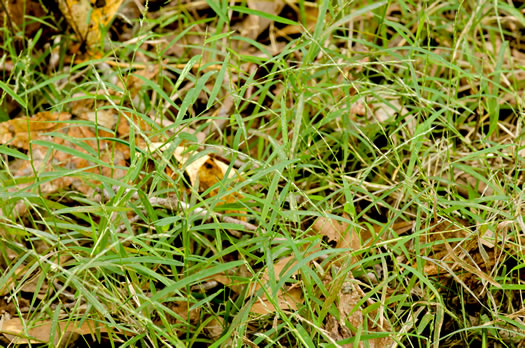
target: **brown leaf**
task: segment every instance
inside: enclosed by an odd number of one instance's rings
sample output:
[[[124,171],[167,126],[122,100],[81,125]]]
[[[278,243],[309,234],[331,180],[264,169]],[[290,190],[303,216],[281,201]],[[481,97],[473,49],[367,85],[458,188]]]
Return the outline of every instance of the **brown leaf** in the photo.
[[[121,5],[122,0],[99,0],[95,1],[87,0],[59,0],[58,3],[60,9],[69,24],[73,29],[78,37],[82,42],[86,42],[88,46],[93,46],[99,43],[101,36],[100,28],[108,25]]]
[[[173,326],[179,336],[187,332],[182,328],[182,326],[191,325],[196,325],[199,321],[201,317],[201,312],[199,307],[194,308],[190,310],[191,303],[184,301],[174,301],[166,304],[166,308],[167,307],[177,315],[173,315],[168,312],[164,312],[166,319],[170,324],[180,324]],[[158,316],[155,322],[158,325],[162,325],[162,321]]]
[[[52,321],[47,321],[41,322],[27,328],[27,335],[25,329],[24,322],[19,318],[15,318],[1,322],[0,323],[0,332],[10,340],[11,340],[11,344],[28,344],[47,343],[50,339],[52,327]],[[68,335],[74,334],[85,335],[92,334],[96,332],[107,332],[107,330],[97,322],[91,320],[87,320],[79,327],[77,327],[75,322],[68,322],[62,321],[58,323],[57,332],[55,332],[55,345],[60,338],[61,334]]]
[[[453,249],[450,244],[447,240],[443,239],[445,245],[448,252],[447,256],[450,256],[455,262],[455,263],[468,272],[473,275],[477,275],[480,278],[493,285],[497,288],[502,289],[502,286],[495,280],[490,276],[479,269],[480,266],[483,266],[484,261],[482,257],[477,258],[480,261],[475,264],[477,265],[472,265],[465,261],[457,255],[459,252]],[[486,269],[487,269],[489,265],[484,264]],[[477,255],[481,256],[478,251]]]
[[[457,189],[460,194],[465,197],[469,198],[469,189],[475,190],[480,194],[486,196],[490,196],[494,194],[493,188],[489,186],[484,182],[478,179],[474,178],[471,174],[460,171],[459,170],[459,174],[455,175],[455,181],[457,185]]]
[[[337,307],[339,314],[339,321],[330,314],[327,318],[325,325],[325,329],[330,333],[332,338],[338,341],[349,338],[354,337],[354,330],[361,328],[365,326],[365,320],[367,321],[366,326],[369,329],[367,333],[382,332],[390,332],[391,328],[386,321],[381,321],[381,316],[378,320],[377,310],[365,311],[366,308],[360,307],[356,309],[359,303],[366,295],[351,276],[339,290]],[[367,340],[368,347],[377,348],[381,348],[394,343],[390,337],[384,337],[382,338]],[[353,344],[346,344],[342,346],[348,348],[353,347]],[[359,342],[359,347],[365,347],[365,342]],[[368,304],[373,305],[370,299]],[[370,312],[365,315],[364,312]]]
[[[140,89],[144,84],[144,80],[139,77],[140,76],[152,81],[159,72],[159,66],[151,63],[138,70],[133,74],[129,74],[126,79],[125,84],[126,84],[124,87],[121,81],[119,81],[118,86],[122,87],[126,90],[130,92],[131,98],[135,98],[140,90]]]
[[[27,37],[32,37],[36,31],[40,29],[42,25],[39,21],[28,21],[26,16],[28,15],[37,18],[45,17],[46,13],[39,0],[9,0],[11,1],[6,1],[8,14],[7,20],[7,24],[13,32],[14,35],[19,30],[24,29],[24,35]],[[6,27],[5,23],[1,17],[0,22],[1,27]]]
[[[0,144],[5,144],[15,146],[27,150],[29,149],[29,140],[39,139],[41,133],[54,131],[65,126],[62,122],[71,119],[71,114],[63,112],[59,113],[47,112],[40,112],[31,117],[22,117],[13,119],[6,122],[0,123]]]
[[[198,191],[201,193],[207,190],[223,180],[230,166],[219,160],[206,155],[204,155],[194,160],[190,163],[185,165],[185,170],[189,178],[192,185],[196,185],[197,181],[199,184]],[[237,192],[233,192],[222,199],[222,204],[234,203],[242,199],[242,195]],[[185,148],[182,146],[177,148],[174,155],[180,163],[187,163],[189,156],[184,154]],[[219,192],[219,186],[209,193],[210,197],[216,196]],[[231,169],[229,173],[229,178],[235,177],[235,172]],[[226,213],[241,213],[238,211],[226,211]],[[245,220],[242,216],[240,219]]]
[[[439,260],[449,264],[453,261],[452,257],[446,247],[441,241],[445,239],[449,240],[453,239],[460,240],[466,239],[467,235],[464,229],[459,226],[460,222],[455,223],[447,221],[442,221],[438,222],[432,222],[428,233],[421,234],[420,243],[424,245],[426,244],[431,245],[431,249],[426,251],[422,248],[421,253],[428,253],[432,259]],[[445,271],[435,263],[427,262],[424,267],[424,270],[427,275],[432,275],[441,274]],[[455,246],[458,243],[454,243]]]
[[[303,303],[302,294],[302,290],[298,288],[292,288],[287,290],[281,288],[277,293],[277,305],[281,310],[288,311],[297,311],[297,305]],[[251,308],[250,312],[263,315],[277,311],[272,303],[267,299],[266,294],[262,297],[257,299],[257,300]]]
[[[223,317],[218,316],[209,321],[205,328],[205,329],[208,333],[209,337],[215,339],[219,338],[222,334],[224,330],[224,321]]]
[[[241,35],[255,40],[272,22],[270,19],[265,18],[255,15],[249,15],[242,23]],[[247,0],[249,8],[274,15],[278,15],[284,7],[284,2],[281,0]]]
[[[305,10],[306,20],[306,29],[312,33],[317,22],[318,15],[319,11],[318,7],[310,6],[306,6]],[[295,34],[299,34],[304,32],[303,26],[299,25],[288,25],[281,29],[277,29],[276,32],[277,36],[287,36]],[[306,1],[305,4],[309,4]]]
[[[281,310],[297,310],[297,304],[303,303],[302,294],[302,289],[291,287],[287,289],[279,289],[276,295],[278,305]],[[295,256],[289,256],[280,260],[273,265],[274,272],[276,281],[279,281],[280,275],[286,273],[285,271],[294,266],[297,262]],[[259,314],[267,314],[275,311],[275,308],[264,293],[262,297],[258,298],[250,310],[251,312]],[[251,293],[254,294],[261,288],[261,284],[266,285],[270,279],[269,270],[267,268],[259,283],[256,284]],[[309,254],[319,250],[319,246],[318,245],[310,250]]]
[[[274,275],[275,273],[275,279],[277,279],[278,280],[285,269],[287,270],[292,267],[296,264],[295,257],[293,256],[289,256],[280,260],[273,265]],[[270,277],[268,273],[268,268],[265,273],[263,275],[261,279],[262,284],[263,283],[267,283],[270,279]],[[261,287],[258,283],[255,289],[256,290],[257,290],[261,288]]]
[[[388,100],[388,104],[386,101],[374,104],[373,107],[375,109],[375,113],[373,115],[379,123],[383,123],[393,117],[397,114],[401,116],[407,115],[408,111],[405,107],[401,105],[399,101],[395,99],[391,100]],[[407,118],[407,125],[411,134],[413,134],[417,125],[416,119],[414,119],[412,115]]]
[[[16,178],[35,176],[35,172],[51,171],[58,167],[74,170],[86,168],[86,172],[99,173],[107,177],[120,178],[126,174],[126,161],[129,157],[129,149],[126,145],[100,138],[113,136],[100,128],[97,132],[93,126],[80,126],[64,122],[70,119],[71,115],[67,113],[59,113],[41,112],[32,117],[17,118],[0,124],[0,143],[18,147],[25,150],[31,149],[31,161],[19,159],[9,162],[9,168]],[[91,186],[99,184],[99,181],[85,182],[78,178],[70,176],[63,176],[51,181],[47,181],[40,185],[41,191],[46,194],[52,193],[71,185],[82,193],[89,194],[92,190]],[[108,165],[96,166],[88,160],[60,150],[35,143],[29,144],[30,140],[43,140],[68,147],[83,153],[89,153],[80,143],[83,143],[97,152],[99,159]],[[115,121],[110,120],[114,115],[102,112],[100,121],[106,122],[108,126],[114,125]],[[78,142],[70,141],[64,138],[47,134],[52,131],[62,133]],[[30,182],[23,185],[18,185],[18,189],[31,184]]]
[[[349,248],[354,250],[358,250],[362,248],[361,238],[364,241],[368,240],[371,236],[370,232],[365,229],[360,230],[359,233],[348,223],[325,217],[321,217],[316,220],[312,226],[312,229],[319,234],[327,237],[329,242],[336,242],[336,248]],[[348,215],[344,214],[342,218],[349,219]]]

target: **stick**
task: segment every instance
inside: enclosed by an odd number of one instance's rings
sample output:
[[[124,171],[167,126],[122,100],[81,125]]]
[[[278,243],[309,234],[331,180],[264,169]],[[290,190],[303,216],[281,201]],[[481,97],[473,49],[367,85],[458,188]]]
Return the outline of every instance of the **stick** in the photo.
[[[193,209],[192,213],[202,216],[215,216],[224,222],[236,224],[243,226],[247,231],[254,232],[260,229],[255,225],[242,220],[230,217],[223,214],[214,212],[210,212],[203,208],[198,207]],[[149,199],[149,200],[152,205],[157,205],[168,209],[174,211],[178,211],[179,207],[185,210],[190,210],[191,207],[188,203],[184,202],[173,196],[167,198],[153,197]],[[237,231],[229,230],[230,233],[236,237],[240,237],[243,235]],[[138,199],[138,194],[135,192],[132,196],[132,198]],[[266,233],[261,227],[261,233]],[[118,189],[117,187],[114,187],[114,191]]]

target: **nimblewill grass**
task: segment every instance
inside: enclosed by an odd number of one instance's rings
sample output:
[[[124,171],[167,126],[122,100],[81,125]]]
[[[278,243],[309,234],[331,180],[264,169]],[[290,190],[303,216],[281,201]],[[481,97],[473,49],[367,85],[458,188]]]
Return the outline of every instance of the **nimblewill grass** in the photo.
[[[31,38],[4,26],[2,48],[2,118],[46,112],[94,113],[94,118],[68,121],[72,127],[97,123],[107,112],[131,124],[127,138],[99,123],[93,145],[63,134],[50,134],[84,149],[38,140],[32,143],[48,149],[40,156],[2,144],[0,246],[0,308],[4,319],[23,317],[22,336],[36,335],[28,330],[42,322],[52,323],[45,345],[68,341],[64,330],[54,330],[61,322],[101,324],[94,336],[80,338],[89,345],[136,346],[376,346],[383,344],[406,347],[467,346],[518,346],[524,341],[523,284],[524,179],[523,48],[519,38],[525,24],[522,5],[500,1],[333,1],[287,3],[279,15],[255,11],[242,1],[233,6],[228,1],[180,2],[157,8],[158,3],[126,2],[107,35],[102,57],[71,57],[74,37],[56,15],[41,19],[58,30],[55,41],[38,32]],[[186,168],[207,154],[230,163],[226,172],[237,173],[241,180],[226,177],[208,187],[193,185]],[[341,221],[359,238],[358,246],[341,245],[325,238],[311,226],[320,217]],[[39,167],[37,162],[50,162],[57,150],[93,163],[91,168]],[[239,37],[241,22],[251,14],[273,22],[258,38]],[[101,159],[104,140],[130,148],[125,165]],[[77,191],[74,185],[47,192],[44,186],[66,177],[91,185],[92,191]],[[32,159],[30,178],[17,177],[14,159]],[[173,159],[178,146],[187,146],[188,160],[183,166]],[[292,309],[282,296],[300,290],[299,302]],[[266,299],[267,313],[252,310],[259,300]],[[348,293],[357,294],[355,303],[345,310]],[[313,14],[317,19],[313,28],[307,29],[306,19]],[[112,177],[101,167],[125,174]],[[285,25],[301,28],[286,35]],[[159,201],[176,197],[171,206]],[[257,226],[255,231],[238,220]],[[286,266],[278,263],[292,255]],[[155,142],[166,146],[157,152]],[[116,146],[111,158],[119,157]]]

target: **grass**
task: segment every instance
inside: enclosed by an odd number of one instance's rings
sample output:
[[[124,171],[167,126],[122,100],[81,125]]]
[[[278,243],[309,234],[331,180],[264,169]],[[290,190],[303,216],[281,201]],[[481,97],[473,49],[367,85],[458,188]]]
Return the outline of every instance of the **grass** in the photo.
[[[1,147],[0,308],[4,320],[23,317],[20,336],[37,336],[30,328],[49,322],[38,345],[73,344],[65,330],[54,330],[62,321],[78,327],[85,323],[99,328],[77,339],[83,346],[251,346],[316,347],[393,345],[403,347],[520,347],[525,337],[523,302],[524,179],[523,50],[519,34],[524,28],[523,5],[497,1],[386,1],[369,4],[361,1],[306,2],[298,0],[273,16],[255,11],[242,2],[208,1],[200,8],[174,3],[161,8],[156,1],[134,11],[134,3],[126,1],[100,46],[102,54],[91,59],[73,46],[79,41],[60,15],[52,11],[38,19],[41,28],[28,36],[23,27],[38,20],[28,15],[18,29],[3,26],[1,118],[5,120],[45,111],[73,113],[73,118],[60,124],[70,130],[90,126],[94,135],[84,138],[52,129],[25,149],[5,141]],[[206,174],[196,184],[186,169],[207,155],[224,160],[234,177],[208,183]],[[239,36],[240,22],[252,13],[273,21],[256,39]],[[314,227],[318,217],[340,222],[357,241],[349,244]],[[107,114],[131,124],[126,135],[102,123]],[[73,157],[90,164],[83,167],[53,161],[60,153],[75,164]],[[20,176],[14,161],[29,157],[28,174]],[[178,146],[186,146],[187,160],[183,165],[174,154]],[[300,33],[282,34],[287,25],[304,24]],[[265,298],[269,313],[258,313],[253,305]],[[301,300],[292,309],[285,296],[296,293]],[[312,12],[317,21],[306,30],[306,19]],[[2,336],[3,344],[14,344],[12,337]],[[160,127],[155,118],[171,121]],[[80,115],[93,112],[91,120]]]

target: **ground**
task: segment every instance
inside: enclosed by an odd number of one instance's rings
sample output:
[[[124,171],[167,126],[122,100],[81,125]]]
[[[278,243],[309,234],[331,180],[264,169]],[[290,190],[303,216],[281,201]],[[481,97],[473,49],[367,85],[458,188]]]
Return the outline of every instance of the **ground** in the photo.
[[[525,29],[525,3],[518,1],[306,1],[302,0],[244,1],[162,1],[20,0],[1,3],[0,120],[0,339],[1,345],[68,346],[319,347],[525,347],[524,196],[525,133],[524,128],[525,47],[520,38]]]

